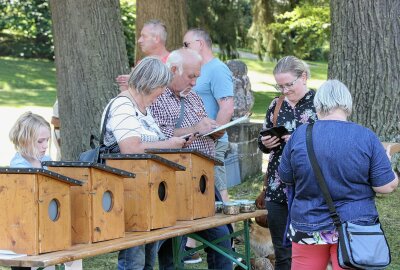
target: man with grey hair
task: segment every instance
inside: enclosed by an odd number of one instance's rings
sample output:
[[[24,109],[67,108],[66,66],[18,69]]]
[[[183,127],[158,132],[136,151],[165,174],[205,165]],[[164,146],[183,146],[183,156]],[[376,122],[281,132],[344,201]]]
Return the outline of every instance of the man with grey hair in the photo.
[[[157,56],[164,64],[168,58],[169,52],[166,48],[167,32],[165,24],[159,20],[153,19],[146,22],[142,28],[140,36],[138,40],[138,44],[145,56]],[[116,81],[119,85],[121,91],[128,89],[128,83],[129,75],[119,75],[116,79]]]
[[[215,157],[215,145],[213,139],[209,137],[200,137],[193,135],[194,133],[204,134],[213,129],[217,126],[217,122],[207,117],[204,105],[201,99],[192,89],[195,85],[196,81],[200,74],[202,59],[198,53],[192,50],[179,49],[170,53],[166,64],[173,74],[173,79],[163,94],[159,96],[150,108],[153,117],[160,128],[167,138],[174,136],[180,136],[192,133],[192,134],[187,144],[189,148],[198,150]],[[227,258],[212,249],[206,249],[207,255],[207,260],[209,269],[232,269],[232,262]],[[171,240],[166,240],[158,251],[160,270],[173,269]],[[211,242],[217,239],[228,235],[231,229],[230,225],[225,225],[199,232],[200,236]],[[223,249],[231,249],[231,243],[228,238],[218,244]],[[216,190],[216,199],[223,200],[217,190]],[[182,241],[182,250],[186,241]]]
[[[222,125],[230,122],[234,111],[233,86],[232,74],[227,66],[221,61],[214,57],[212,50],[212,42],[208,33],[201,29],[191,29],[186,32],[183,41],[183,46],[197,51],[202,56],[202,62],[201,75],[198,79],[194,90],[203,100],[207,114],[211,119],[215,119],[218,125]],[[223,131],[219,133],[214,133],[213,138],[216,139],[216,159],[224,160],[229,145],[227,133]],[[225,166],[215,166],[216,185],[222,196],[224,201],[229,201],[227,190],[227,184]]]
[[[159,57],[161,61],[165,63],[167,58],[168,58],[169,52],[166,48],[167,33],[165,24],[158,20],[153,19],[145,23],[141,31],[140,36],[138,40],[138,44],[141,48],[142,52],[147,56],[151,56],[150,55]]]

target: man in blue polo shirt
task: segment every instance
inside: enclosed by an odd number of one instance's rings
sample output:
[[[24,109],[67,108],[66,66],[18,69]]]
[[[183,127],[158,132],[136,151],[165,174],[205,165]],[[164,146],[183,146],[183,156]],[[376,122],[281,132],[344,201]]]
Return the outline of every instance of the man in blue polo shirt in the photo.
[[[221,61],[213,56],[212,49],[212,42],[208,33],[201,29],[190,29],[185,34],[183,44],[185,48],[189,48],[198,52],[202,58],[202,64],[200,76],[197,80],[194,89],[203,101],[208,117],[215,119],[218,125],[222,125],[230,122],[234,111],[233,86],[232,74],[228,67]],[[215,133],[212,136],[216,143],[216,158],[224,161],[225,156],[229,146],[228,137],[226,131]],[[227,190],[227,181],[226,177],[225,166],[215,166],[215,183],[224,201],[229,201]]]

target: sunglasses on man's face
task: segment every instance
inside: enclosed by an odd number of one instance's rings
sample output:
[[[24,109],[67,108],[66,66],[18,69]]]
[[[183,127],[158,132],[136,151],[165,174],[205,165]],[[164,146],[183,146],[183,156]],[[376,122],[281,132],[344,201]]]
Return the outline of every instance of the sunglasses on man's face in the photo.
[[[196,41],[201,41],[199,40],[195,40],[191,42],[183,42],[183,47],[185,48],[189,48],[189,45]]]

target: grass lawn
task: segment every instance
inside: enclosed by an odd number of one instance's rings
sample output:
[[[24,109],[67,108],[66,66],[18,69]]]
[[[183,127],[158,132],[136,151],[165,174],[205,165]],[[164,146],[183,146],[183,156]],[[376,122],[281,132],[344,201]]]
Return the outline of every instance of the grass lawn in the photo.
[[[0,107],[18,107],[33,106],[52,107],[56,95],[55,76],[55,70],[54,63],[44,60],[29,60],[4,57],[0,57]],[[273,88],[274,80],[272,74],[272,70],[275,64],[271,62],[266,63],[254,60],[242,59],[248,65],[250,78],[254,92],[255,100],[252,119],[259,120],[263,120],[265,115],[266,109],[273,98],[280,94]],[[380,219],[382,223],[390,245],[392,253],[392,265],[389,269],[400,269],[400,235],[396,232],[400,225],[400,192],[397,191],[387,196],[378,196],[376,200],[380,215]],[[262,177],[261,175],[253,179],[249,179],[241,184],[230,189],[231,198],[236,199],[255,199],[261,189]],[[84,260],[84,269],[116,269],[117,252]],[[310,88],[317,88],[326,79],[327,63],[321,63],[309,62],[312,78],[309,83]],[[203,253],[203,262],[201,265],[195,264],[191,268],[206,268],[205,258]],[[5,267],[0,267],[0,269],[10,269]],[[238,250],[243,249],[239,245]],[[3,121],[5,116],[1,115]],[[8,130],[1,131],[8,133]]]
[[[31,60],[16,58],[0,57],[0,106],[22,107],[29,106],[38,106],[49,107],[53,105],[56,97],[56,79],[54,62],[43,60]]]

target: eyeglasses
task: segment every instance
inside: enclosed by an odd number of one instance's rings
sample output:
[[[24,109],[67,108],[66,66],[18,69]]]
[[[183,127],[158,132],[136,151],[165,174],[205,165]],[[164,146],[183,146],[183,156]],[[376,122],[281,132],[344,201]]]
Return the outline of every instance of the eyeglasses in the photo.
[[[279,84],[274,85],[274,88],[279,91],[282,92],[286,89],[289,90],[291,90],[294,85],[301,76],[298,76],[295,80],[289,83],[283,84],[285,85],[277,85]]]
[[[197,41],[201,41],[199,40],[195,40],[191,42],[183,42],[183,47],[185,48],[189,48],[189,45],[194,42]]]

